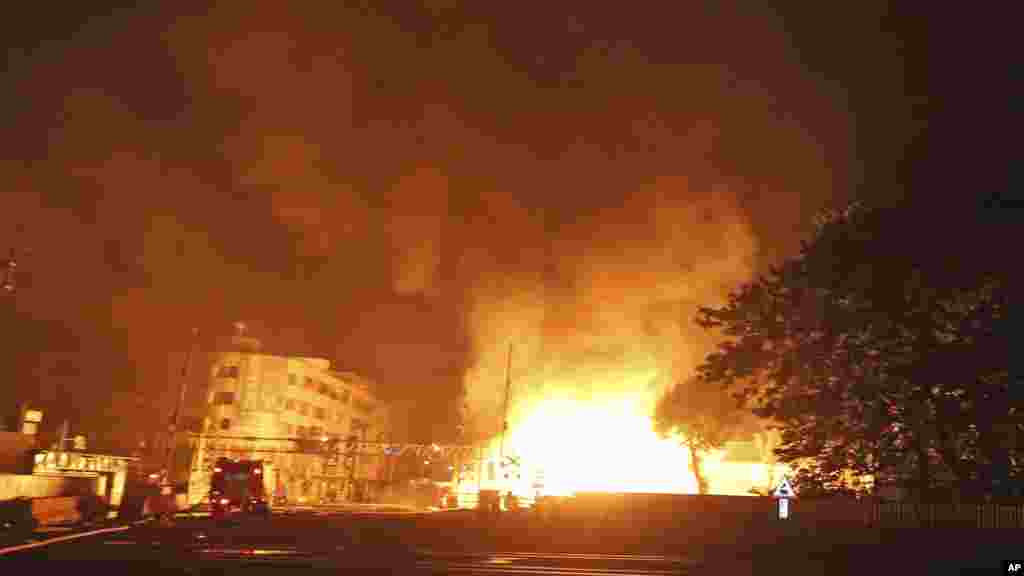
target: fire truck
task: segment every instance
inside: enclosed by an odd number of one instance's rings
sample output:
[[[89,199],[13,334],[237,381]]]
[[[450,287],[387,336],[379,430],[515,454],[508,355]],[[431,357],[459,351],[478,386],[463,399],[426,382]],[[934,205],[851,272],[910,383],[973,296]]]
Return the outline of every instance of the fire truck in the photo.
[[[223,518],[236,513],[269,517],[271,513],[270,491],[266,486],[271,481],[268,477],[269,469],[262,460],[234,460],[226,458],[219,458],[216,463],[211,478],[209,496],[213,518]]]

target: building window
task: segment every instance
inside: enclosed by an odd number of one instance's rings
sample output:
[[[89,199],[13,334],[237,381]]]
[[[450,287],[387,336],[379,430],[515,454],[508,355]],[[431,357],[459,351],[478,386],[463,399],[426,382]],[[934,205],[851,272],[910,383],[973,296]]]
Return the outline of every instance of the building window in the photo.
[[[341,397],[341,401],[343,404],[347,404],[349,402],[351,394],[350,390],[346,389],[342,392]]]
[[[289,373],[288,376],[288,382],[289,386],[297,386],[298,380],[298,378],[296,374]]]
[[[220,366],[217,373],[217,378],[223,378],[238,379],[239,375],[239,370],[238,366],[228,366]]]
[[[231,423],[230,419],[225,418],[221,420],[220,425],[220,429],[222,430],[226,430],[230,429]]]
[[[318,388],[318,392],[323,395],[329,395],[330,392],[327,384],[323,382],[319,382]]]
[[[299,414],[304,416],[308,416],[309,414],[309,410],[310,406],[308,403],[302,402],[299,407]]]
[[[320,407],[315,407],[314,414],[317,419],[322,420],[326,419],[326,412],[324,408]]]
[[[305,385],[304,387],[309,390],[315,390],[316,386],[312,378],[307,376],[305,379]]]
[[[290,398],[288,398],[285,402],[285,409],[289,411],[295,411],[296,407],[296,403],[294,399]]]
[[[297,434],[299,437],[303,437],[303,438],[307,436],[307,430],[305,426],[300,425],[298,426],[297,427]]]
[[[215,394],[213,404],[216,405],[230,405],[234,403],[234,392],[228,391],[222,391]]]

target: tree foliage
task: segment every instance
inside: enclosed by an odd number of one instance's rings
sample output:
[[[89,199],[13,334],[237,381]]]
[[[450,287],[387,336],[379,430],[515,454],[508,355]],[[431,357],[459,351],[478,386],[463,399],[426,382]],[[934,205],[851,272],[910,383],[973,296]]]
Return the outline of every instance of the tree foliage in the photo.
[[[736,399],[756,413],[779,423],[783,442],[776,451],[781,460],[802,466],[804,482],[828,490],[849,490],[852,478],[870,474],[877,479],[908,480],[923,490],[941,480],[971,480],[992,467],[1011,465],[1015,451],[1006,448],[1021,402],[1007,375],[1011,326],[1007,315],[1013,273],[1005,258],[994,257],[992,250],[1005,239],[1005,229],[950,210],[932,213],[929,228],[911,226],[923,218],[918,205],[874,209],[856,206],[821,219],[815,238],[804,244],[799,254],[733,293],[722,308],[701,308],[696,322],[707,329],[720,331],[724,340],[699,368],[700,381],[737,390]],[[948,233],[953,227],[973,239],[969,243]]]

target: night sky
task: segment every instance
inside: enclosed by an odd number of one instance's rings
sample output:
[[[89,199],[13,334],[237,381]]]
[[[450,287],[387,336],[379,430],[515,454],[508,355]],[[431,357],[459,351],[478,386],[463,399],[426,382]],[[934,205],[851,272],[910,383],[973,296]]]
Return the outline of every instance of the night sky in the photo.
[[[768,8],[761,2],[710,3],[434,2],[316,3],[250,2],[176,2],[101,10],[98,3],[24,3],[0,24],[8,48],[0,95],[0,248],[21,250],[17,294],[2,301],[4,332],[0,402],[29,401],[47,409],[46,429],[69,417],[74,428],[111,447],[127,446],[164,423],[193,325],[202,329],[205,349],[243,319],[271,351],[328,357],[379,380],[381,397],[395,401],[410,438],[427,439],[448,435],[465,384],[487,377],[510,339],[531,350],[523,365],[572,354],[578,341],[610,346],[673,330],[658,324],[669,309],[674,323],[796,249],[818,210],[859,197],[884,200],[918,194],[961,193],[1003,185],[1005,91],[995,85],[1011,40],[985,17],[900,13],[882,1]],[[674,337],[688,366],[698,360],[691,327],[675,328]]]

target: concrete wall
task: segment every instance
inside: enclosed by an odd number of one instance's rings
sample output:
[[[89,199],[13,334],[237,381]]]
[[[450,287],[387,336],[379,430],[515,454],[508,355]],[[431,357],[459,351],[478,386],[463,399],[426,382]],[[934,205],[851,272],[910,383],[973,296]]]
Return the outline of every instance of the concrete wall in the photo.
[[[870,503],[840,499],[818,500],[790,500],[789,519],[784,521],[778,518],[777,499],[765,497],[641,494],[600,494],[588,493],[566,500],[557,512],[557,516],[569,522],[576,522],[583,526],[627,530],[657,531],[664,530],[687,534],[687,537],[700,538],[704,532],[716,532],[749,539],[772,534],[778,527],[787,526],[810,530],[865,526],[870,519],[871,507]]]
[[[569,499],[564,507],[564,514],[581,518],[602,518],[606,521],[617,522],[633,522],[642,521],[650,525],[660,525],[684,523],[697,516],[720,518],[732,521],[744,522],[750,519],[772,518],[776,507],[774,499],[738,496],[685,495],[663,494],[623,494],[579,493],[573,498]]]

